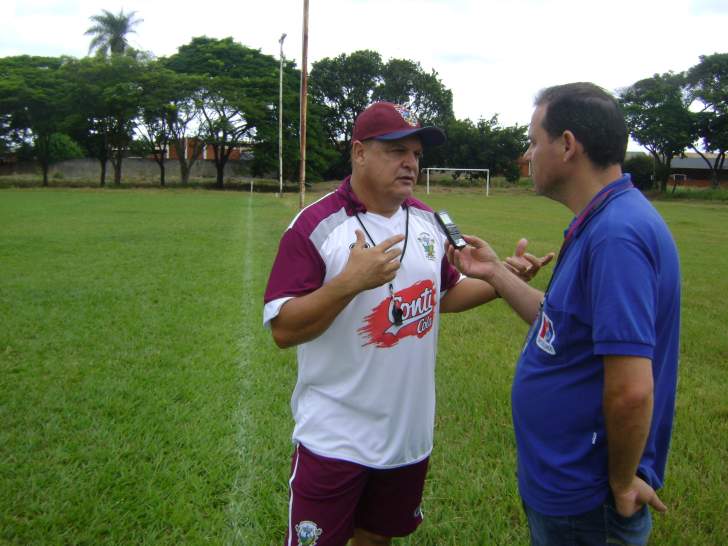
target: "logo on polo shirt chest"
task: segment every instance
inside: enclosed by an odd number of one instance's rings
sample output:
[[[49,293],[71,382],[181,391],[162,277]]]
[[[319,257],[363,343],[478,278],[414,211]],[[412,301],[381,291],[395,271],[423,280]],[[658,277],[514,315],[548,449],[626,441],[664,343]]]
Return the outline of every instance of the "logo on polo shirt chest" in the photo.
[[[536,342],[539,348],[550,355],[555,355],[556,353],[553,343],[554,344],[556,337],[556,332],[552,321],[542,309],[541,314],[541,322],[537,333]]]
[[[431,261],[436,261],[435,250],[435,239],[428,232],[423,232],[416,238],[421,245],[424,251],[426,258]]]
[[[388,296],[382,300],[364,320],[364,325],[357,331],[365,340],[364,345],[374,345],[380,348],[385,348],[394,346],[403,338],[411,336],[423,337],[433,328],[436,291],[432,280],[425,280],[416,283],[409,287],[395,293],[393,298]],[[393,312],[396,305],[402,312],[402,319],[401,324],[395,324]]]

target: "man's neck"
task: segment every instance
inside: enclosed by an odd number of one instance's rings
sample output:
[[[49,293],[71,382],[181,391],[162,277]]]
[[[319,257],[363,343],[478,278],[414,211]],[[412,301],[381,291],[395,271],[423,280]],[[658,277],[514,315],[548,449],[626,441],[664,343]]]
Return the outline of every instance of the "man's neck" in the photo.
[[[588,169],[575,178],[572,186],[572,190],[563,203],[576,215],[583,210],[599,191],[622,176],[621,166],[619,164],[610,166],[605,169]]]
[[[352,174],[350,181],[352,190],[358,199],[369,212],[381,215],[387,217],[391,217],[398,211],[403,202],[395,202],[383,199],[368,189],[364,183]]]

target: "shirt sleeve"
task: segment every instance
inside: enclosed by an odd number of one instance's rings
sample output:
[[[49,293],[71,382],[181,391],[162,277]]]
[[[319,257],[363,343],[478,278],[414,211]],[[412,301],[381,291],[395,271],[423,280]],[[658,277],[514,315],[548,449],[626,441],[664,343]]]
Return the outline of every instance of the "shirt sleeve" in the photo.
[[[264,322],[267,323],[278,314],[281,306],[289,299],[307,294],[316,290],[322,286],[325,275],[325,265],[318,251],[309,238],[302,235],[294,229],[288,229],[283,236],[269,278],[264,297],[265,308],[264,313]]]
[[[459,273],[455,267],[449,262],[446,256],[444,256],[441,262],[441,297],[448,290],[456,285],[465,277]]]
[[[654,259],[646,244],[640,240],[621,237],[610,237],[600,242],[590,255],[588,284],[592,309],[594,350],[596,355],[620,355],[644,357],[652,359],[656,336],[655,327],[657,292],[657,273]]]

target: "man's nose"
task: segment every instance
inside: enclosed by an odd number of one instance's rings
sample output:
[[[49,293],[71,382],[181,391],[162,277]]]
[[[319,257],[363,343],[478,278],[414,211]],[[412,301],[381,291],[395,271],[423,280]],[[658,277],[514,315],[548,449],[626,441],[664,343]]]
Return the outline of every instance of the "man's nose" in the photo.
[[[418,168],[419,163],[419,159],[418,155],[413,152],[411,153],[407,153],[404,157],[403,164],[409,168],[416,171]]]

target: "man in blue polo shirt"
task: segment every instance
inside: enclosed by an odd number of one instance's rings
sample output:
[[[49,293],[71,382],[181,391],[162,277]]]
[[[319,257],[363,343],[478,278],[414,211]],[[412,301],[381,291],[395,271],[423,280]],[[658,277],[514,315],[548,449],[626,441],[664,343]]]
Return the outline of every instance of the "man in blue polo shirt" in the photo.
[[[679,348],[680,278],[678,252],[664,220],[621,171],[628,135],[621,110],[613,97],[593,84],[577,83],[549,88],[539,94],[529,130],[530,147],[527,152],[536,191],[567,206],[576,215],[564,233],[564,242],[549,286],[544,294],[508,274],[490,247],[482,240],[466,236],[469,246],[459,251],[449,248],[449,257],[464,274],[488,281],[531,327],[517,365],[512,391],[513,416],[518,454],[518,482],[534,545],[563,545],[646,544],[652,527],[648,505],[661,512],[667,510],[655,491],[663,485],[674,412]]]

